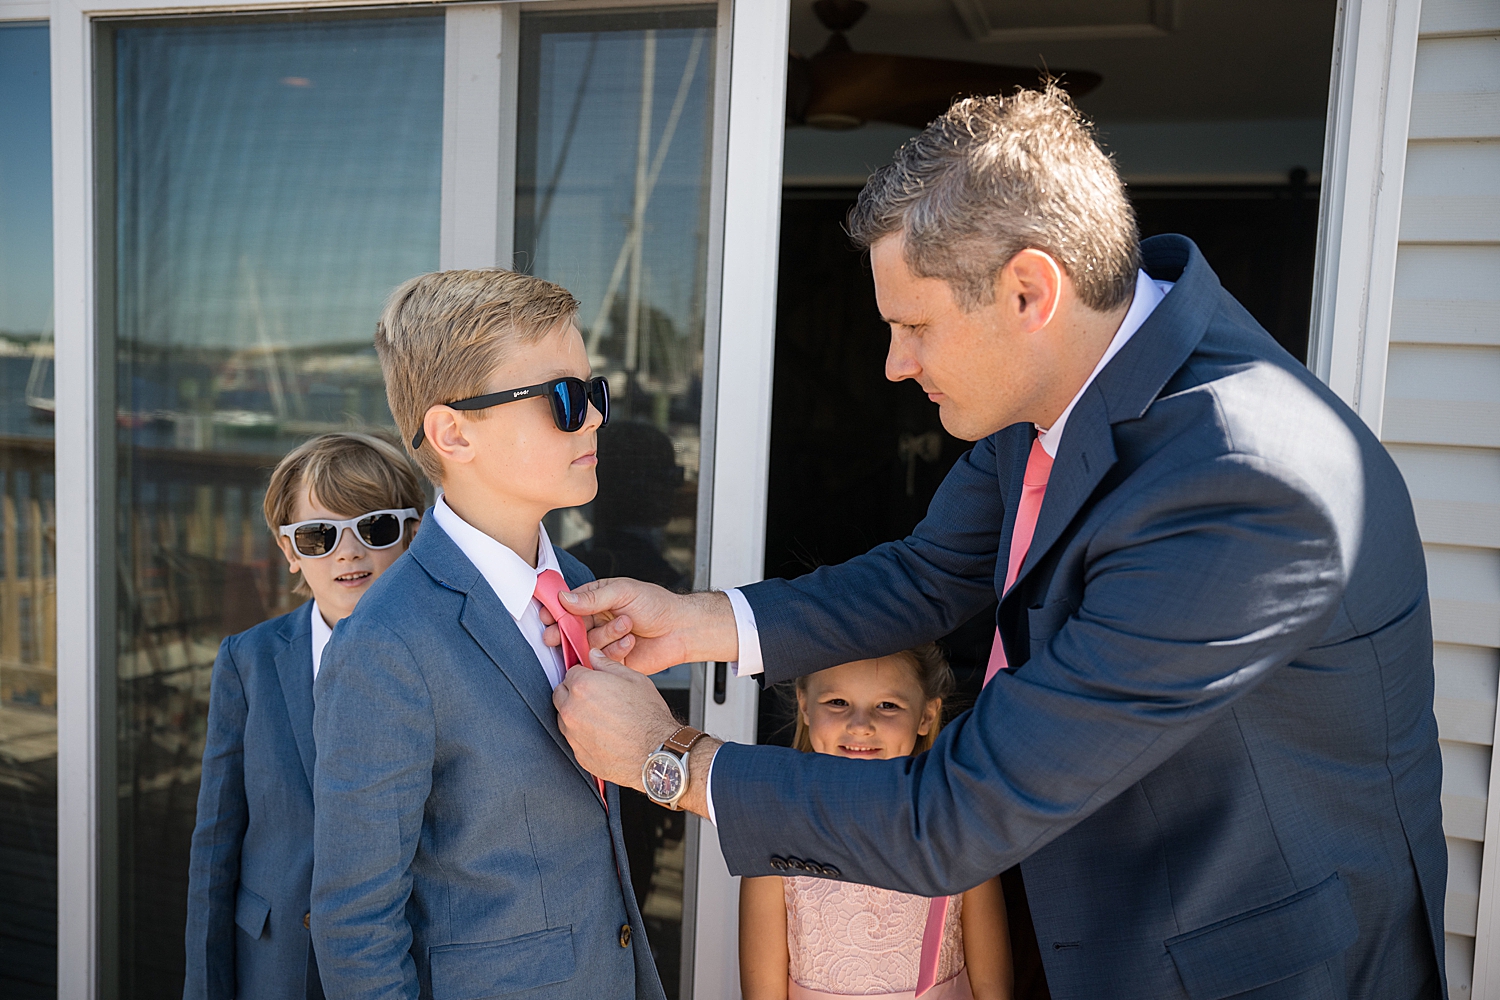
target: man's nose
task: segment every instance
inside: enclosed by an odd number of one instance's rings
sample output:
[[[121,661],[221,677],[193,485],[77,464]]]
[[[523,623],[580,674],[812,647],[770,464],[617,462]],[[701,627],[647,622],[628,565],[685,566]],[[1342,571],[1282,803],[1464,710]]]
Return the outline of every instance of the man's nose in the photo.
[[[893,328],[885,368],[885,374],[888,380],[895,382],[917,378],[922,369],[916,359],[911,336]]]

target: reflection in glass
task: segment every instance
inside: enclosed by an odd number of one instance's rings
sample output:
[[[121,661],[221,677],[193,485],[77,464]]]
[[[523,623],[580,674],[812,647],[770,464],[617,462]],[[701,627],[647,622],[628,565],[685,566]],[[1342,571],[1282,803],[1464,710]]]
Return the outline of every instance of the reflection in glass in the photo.
[[[599,438],[599,496],[589,507],[552,516],[549,533],[600,576],[632,576],[683,591],[693,585],[699,455],[713,101],[714,8],[675,8],[658,12],[523,15],[515,229],[518,266],[567,286],[582,302],[579,321],[595,372],[611,380],[613,417]],[[681,954],[685,822],[631,792],[621,797],[631,869],[667,996],[678,996]],[[682,718],[688,717],[688,669],[681,667],[656,676],[665,696]]]
[[[117,572],[120,996],[175,996],[181,992],[187,870],[212,664],[220,639],[300,604],[259,512],[270,468],[294,445],[324,430],[391,424],[370,336],[384,297],[400,280],[438,265],[443,68],[442,17],[122,25],[114,30],[115,340],[118,421]]]
[[[56,792],[57,770],[55,515],[52,385],[52,253],[49,37],[46,24],[0,24],[0,996],[19,999],[56,996]]]

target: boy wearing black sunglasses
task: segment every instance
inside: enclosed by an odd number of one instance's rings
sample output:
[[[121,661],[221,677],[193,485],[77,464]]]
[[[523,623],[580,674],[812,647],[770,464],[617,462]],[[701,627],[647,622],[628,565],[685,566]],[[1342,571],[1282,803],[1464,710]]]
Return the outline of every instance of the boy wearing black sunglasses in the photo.
[[[593,375],[575,320],[578,302],[557,284],[493,269],[439,272],[412,279],[394,292],[375,331],[391,410],[413,457],[443,492],[405,558],[374,586],[329,645],[317,687],[315,799],[317,808],[311,926],[323,982],[329,997],[587,997],[591,1000],[660,1000],[663,996],[629,879],[617,789],[582,771],[557,726],[551,691],[588,651],[580,622],[564,652],[544,643],[543,605],[559,616],[556,593],[593,578],[580,563],[551,544],[540,520],[551,510],[588,503],[596,494],[596,432],[608,416],[608,385]]]
[[[298,580],[293,592],[309,599],[293,611],[224,640],[213,668],[206,742],[196,824],[191,848],[184,998],[188,1000],[278,1000],[323,997],[308,927],[313,860],[313,688],[333,626],[351,613],[370,586],[404,552],[415,531],[424,497],[415,469],[395,443],[366,433],[331,433],[311,439],[288,454],[273,471],[263,504],[266,521]]]

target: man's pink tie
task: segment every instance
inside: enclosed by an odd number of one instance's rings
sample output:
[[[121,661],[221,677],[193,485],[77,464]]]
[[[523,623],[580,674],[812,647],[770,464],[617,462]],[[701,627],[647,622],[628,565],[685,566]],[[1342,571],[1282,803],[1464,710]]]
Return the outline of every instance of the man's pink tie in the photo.
[[[1008,557],[1006,578],[1002,594],[1015,584],[1034,535],[1053,460],[1043,447],[1039,438],[1033,441],[1027,463]],[[921,951],[915,995],[920,997],[935,984],[940,947],[950,898],[937,897],[930,902]],[[986,685],[1000,670],[1009,666],[997,627],[984,681]]]
[[[549,611],[559,627],[561,638],[561,649],[565,671],[577,665],[588,666],[589,647],[586,630],[582,620],[564,608],[558,595],[567,585],[559,571],[548,569],[538,573],[534,596]],[[604,780],[595,776],[596,785],[602,800],[605,795]]]

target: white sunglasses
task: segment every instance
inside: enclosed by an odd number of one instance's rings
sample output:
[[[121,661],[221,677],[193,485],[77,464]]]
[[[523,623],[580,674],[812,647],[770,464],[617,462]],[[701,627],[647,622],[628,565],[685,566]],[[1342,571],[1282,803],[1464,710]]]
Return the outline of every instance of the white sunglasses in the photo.
[[[343,530],[353,529],[360,540],[369,550],[381,550],[394,546],[402,540],[404,524],[408,520],[420,520],[420,512],[413,508],[375,510],[355,518],[343,520],[314,519],[281,526],[278,534],[290,538],[297,553],[305,558],[319,558],[329,555],[337,549]]]

